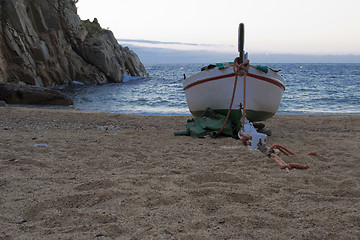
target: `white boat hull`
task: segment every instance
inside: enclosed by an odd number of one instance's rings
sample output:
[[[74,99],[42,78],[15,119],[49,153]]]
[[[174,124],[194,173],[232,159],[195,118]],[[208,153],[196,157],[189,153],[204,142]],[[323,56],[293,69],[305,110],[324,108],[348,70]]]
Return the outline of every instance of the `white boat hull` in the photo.
[[[214,109],[215,111],[226,114],[230,106],[234,86],[235,76],[232,66],[220,71],[217,67],[212,69],[202,71],[186,79],[183,84],[187,103],[190,111],[195,117],[200,116],[208,108]],[[278,73],[270,69],[267,73],[259,70],[254,67],[250,66],[246,79],[246,98],[245,102],[246,116],[250,121],[261,121],[271,117],[277,112],[285,89],[284,80]],[[231,107],[232,111],[231,120],[236,121],[241,116],[240,106],[243,106],[243,77],[238,77],[234,101]]]

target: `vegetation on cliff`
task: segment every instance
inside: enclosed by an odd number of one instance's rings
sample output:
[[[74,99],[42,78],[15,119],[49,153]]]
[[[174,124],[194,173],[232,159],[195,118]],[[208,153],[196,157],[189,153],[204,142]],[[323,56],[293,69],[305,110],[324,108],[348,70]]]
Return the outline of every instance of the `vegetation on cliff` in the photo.
[[[95,18],[92,23],[89,19],[86,20],[82,20],[82,22],[88,32],[88,33],[90,36],[97,35],[101,35],[105,33],[104,29],[102,28],[98,22],[97,18]]]

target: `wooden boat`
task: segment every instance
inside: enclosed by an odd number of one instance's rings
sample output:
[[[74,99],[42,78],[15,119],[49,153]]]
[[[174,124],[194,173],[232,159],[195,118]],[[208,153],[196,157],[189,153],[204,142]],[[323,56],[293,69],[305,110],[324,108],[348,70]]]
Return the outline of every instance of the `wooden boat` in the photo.
[[[186,100],[190,111],[195,117],[199,117],[208,107],[221,114],[227,115],[232,98],[234,88],[235,74],[233,67],[229,63],[229,66],[224,68],[218,66],[210,69],[208,68],[185,79],[183,83],[183,88],[185,92]],[[271,69],[257,66],[250,66],[246,75],[246,94],[245,103],[246,117],[250,122],[262,121],[272,117],[277,111],[279,107],[285,87],[283,77],[278,72]],[[243,85],[244,76],[238,76],[233,103],[231,107],[230,118],[235,125],[240,121],[242,115],[243,97],[244,90]],[[243,59],[243,51],[241,48],[241,54]]]
[[[230,105],[235,79],[235,75],[232,66],[221,70],[217,67],[214,68],[202,71],[186,79],[183,84],[183,88],[185,92],[186,100],[190,111],[195,117],[200,116],[207,108],[211,108],[220,113],[226,115]],[[281,101],[283,93],[285,89],[284,80],[276,71],[270,69],[267,73],[257,69],[256,66],[250,66],[246,79],[246,116],[248,120],[253,122],[265,120],[273,116],[277,111]],[[241,115],[240,106],[243,106],[243,77],[239,77],[231,110],[231,115]]]

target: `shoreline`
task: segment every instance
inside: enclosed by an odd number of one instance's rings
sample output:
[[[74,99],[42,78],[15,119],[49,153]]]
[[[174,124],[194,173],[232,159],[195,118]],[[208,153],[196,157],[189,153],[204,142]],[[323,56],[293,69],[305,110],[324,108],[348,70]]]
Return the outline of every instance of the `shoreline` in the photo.
[[[122,114],[126,115],[145,116],[177,116],[192,117],[191,113],[185,114],[161,114],[153,113],[149,114],[145,113],[133,113],[110,111],[94,111],[88,110],[76,109],[74,105],[67,106],[55,105],[51,106],[50,104],[49,106],[43,105],[35,105],[15,104],[7,104],[7,107],[12,108],[27,108],[32,109],[65,110],[78,112],[95,113],[99,113]],[[336,115],[360,115],[360,111],[358,112],[314,112],[310,113],[302,112],[288,112],[284,113],[280,111],[273,116],[282,115],[280,116],[297,115],[320,115],[324,116],[329,115],[329,116]]]
[[[287,162],[310,163],[311,167],[305,170],[294,169],[288,172],[279,168],[276,163],[258,151],[252,151],[241,145],[241,141],[230,138],[211,138],[195,139],[191,137],[172,135],[175,131],[184,130],[186,122],[192,116],[142,115],[87,112],[73,110],[9,107],[1,107],[0,112],[0,190],[1,194],[0,237],[7,238],[87,239],[91,238],[120,239],[164,238],[247,239],[290,239],[357,239],[360,235],[360,175],[358,149],[360,145],[360,115],[277,115],[263,123],[273,131],[266,144],[280,143],[300,155],[291,157],[280,156]],[[309,151],[317,151],[317,156],[305,156]]]

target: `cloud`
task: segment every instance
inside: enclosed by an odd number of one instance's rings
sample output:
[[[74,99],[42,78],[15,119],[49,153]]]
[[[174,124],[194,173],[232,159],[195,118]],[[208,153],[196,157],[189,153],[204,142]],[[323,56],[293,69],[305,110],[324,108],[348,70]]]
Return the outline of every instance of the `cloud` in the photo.
[[[236,47],[232,45],[216,44],[203,44],[193,43],[177,42],[155,41],[151,40],[127,39],[117,39],[119,43],[125,45],[129,45],[141,47],[156,48],[172,49],[179,50],[184,50],[201,51],[201,50],[218,52],[229,53],[236,51]]]
[[[194,46],[205,45],[203,44],[188,43],[180,42],[175,42],[157,41],[150,40],[132,39],[116,39],[120,42],[126,42],[137,43],[141,44],[141,43],[158,44],[176,45],[185,45]]]
[[[139,57],[142,63],[146,65],[157,64],[171,63],[172,64],[197,63],[202,63],[207,64],[219,62],[230,61],[234,59],[236,54],[222,53],[203,50],[196,50],[198,51],[190,50],[181,50],[166,48],[158,48],[146,47],[131,45],[127,46],[134,51]]]
[[[213,46],[219,48],[219,45],[186,43],[178,42],[168,42],[145,40],[119,39],[118,40],[121,45],[127,46],[134,51],[145,65],[169,63],[175,64],[194,63],[199,63],[208,64],[220,62],[233,61],[238,55],[236,47],[231,51],[215,51],[214,48],[208,46]],[[360,55],[328,55],[284,54],[269,54],[249,53],[249,58],[252,64],[261,63],[339,63],[360,63]]]

